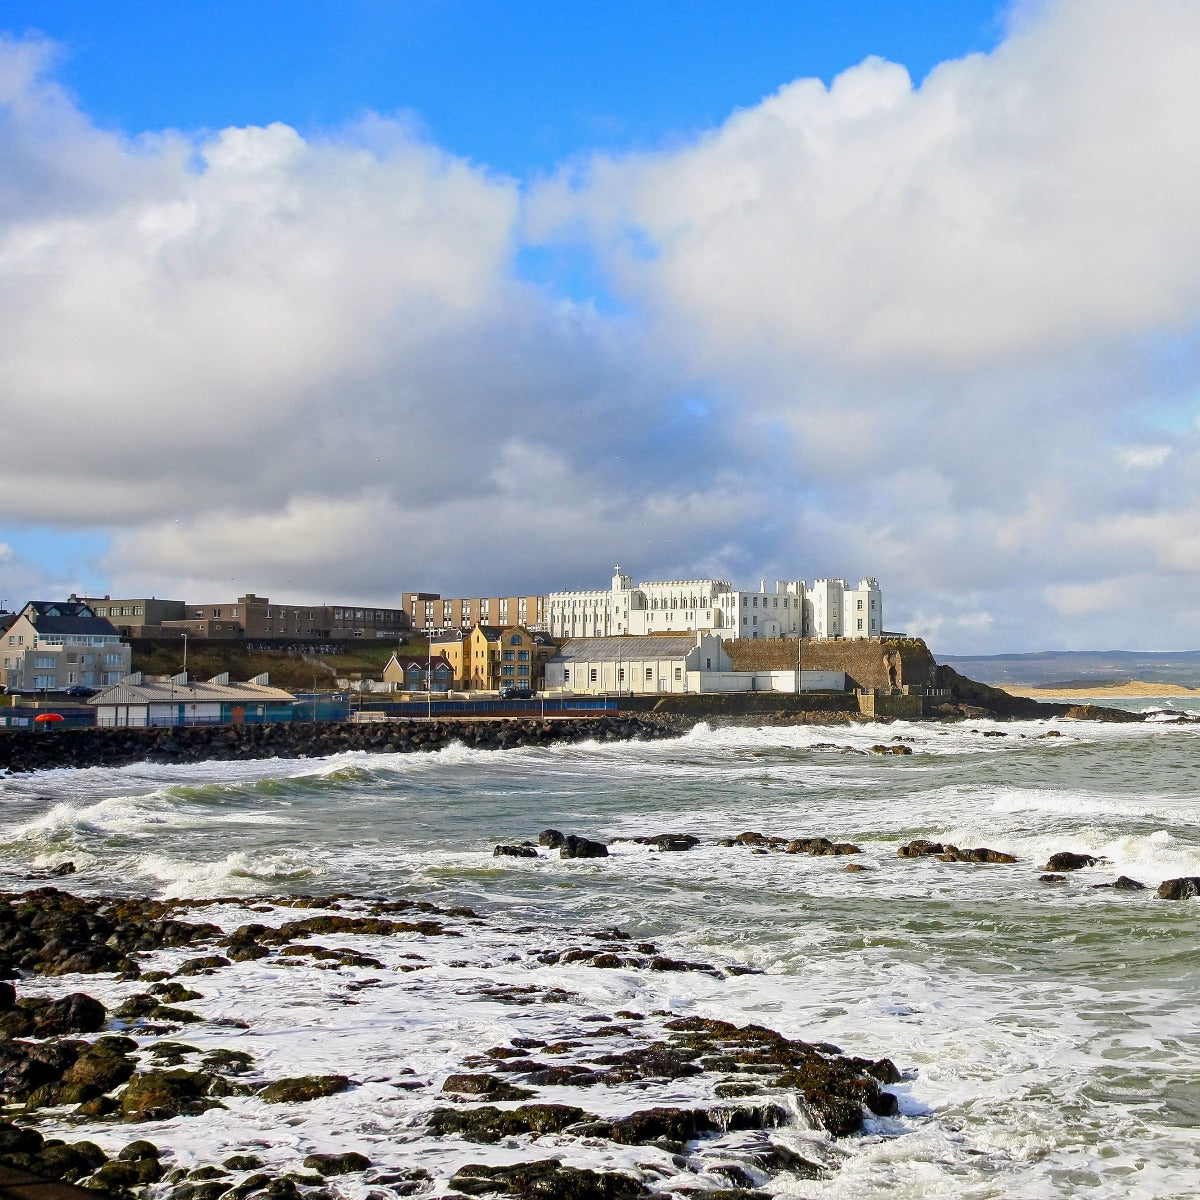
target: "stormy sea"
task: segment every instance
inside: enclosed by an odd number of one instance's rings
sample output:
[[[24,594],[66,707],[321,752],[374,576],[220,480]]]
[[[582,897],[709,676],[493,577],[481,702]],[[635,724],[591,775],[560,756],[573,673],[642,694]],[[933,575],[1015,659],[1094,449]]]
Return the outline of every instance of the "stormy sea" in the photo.
[[[100,897],[160,899],[154,919],[216,926],[207,936],[112,943],[134,968],[22,970],[11,980],[20,1003],[83,992],[104,1006],[101,1026],[72,1035],[83,1044],[107,1037],[129,1070],[211,1079],[184,1105],[139,1109],[119,1089],[10,1095],[6,1119],[47,1139],[93,1143],[114,1160],[135,1138],[154,1144],[160,1166],[143,1177],[144,1196],[246,1196],[267,1179],[292,1181],[272,1193],[382,1199],[394,1195],[584,1194],[604,1175],[610,1195],[748,1195],[917,1198],[1169,1197],[1200,1186],[1200,899],[1159,899],[1162,881],[1200,876],[1200,725],[1163,717],[1134,725],[1068,721],[699,727],[675,740],[433,753],[52,771],[0,777],[0,886],[7,896],[50,887],[93,905]],[[807,1087],[819,1062],[857,1062],[852,1112]],[[566,858],[548,830],[604,844],[605,857]],[[516,1168],[553,1159],[560,1192],[538,1191]],[[310,1081],[291,1096],[265,1090],[278,1081]]]

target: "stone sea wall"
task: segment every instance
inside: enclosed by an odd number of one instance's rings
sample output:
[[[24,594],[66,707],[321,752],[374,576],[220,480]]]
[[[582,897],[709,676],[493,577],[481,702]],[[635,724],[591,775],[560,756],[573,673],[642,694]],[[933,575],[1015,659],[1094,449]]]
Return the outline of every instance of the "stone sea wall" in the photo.
[[[438,750],[456,741],[474,748],[497,749],[592,740],[609,741],[671,737],[678,731],[671,723],[619,712],[589,718],[549,720],[532,718],[412,721],[408,722],[288,724],[127,729],[0,730],[0,770],[19,772],[65,767],[115,766],[142,761],[179,763],[262,758],[320,757],[353,750],[395,753]]]

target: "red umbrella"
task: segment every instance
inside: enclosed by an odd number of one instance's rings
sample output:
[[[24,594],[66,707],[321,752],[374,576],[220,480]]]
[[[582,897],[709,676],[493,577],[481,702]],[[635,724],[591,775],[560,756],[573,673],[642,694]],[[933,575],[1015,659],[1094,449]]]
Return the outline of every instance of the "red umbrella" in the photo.
[[[57,713],[51,712],[46,712],[34,717],[34,723],[40,723],[57,722],[65,720],[63,716]]]

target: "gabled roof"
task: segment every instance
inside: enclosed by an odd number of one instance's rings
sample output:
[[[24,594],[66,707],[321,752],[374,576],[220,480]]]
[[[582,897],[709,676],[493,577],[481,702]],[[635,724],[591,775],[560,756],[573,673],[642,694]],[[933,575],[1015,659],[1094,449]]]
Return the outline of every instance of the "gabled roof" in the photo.
[[[698,645],[695,632],[675,634],[633,635],[586,638],[581,637],[571,638],[560,647],[551,660],[557,662],[631,661],[674,659],[683,658]]]
[[[443,655],[439,654],[431,657],[411,655],[399,657],[394,654],[384,670],[391,667],[393,663],[406,672],[415,668],[423,672],[429,666],[436,667],[441,666],[451,670],[451,664]]]
[[[25,617],[39,633],[52,634],[82,634],[92,636],[102,636],[119,637],[118,630],[105,618],[96,617],[90,607],[80,602],[28,601],[17,616]]]

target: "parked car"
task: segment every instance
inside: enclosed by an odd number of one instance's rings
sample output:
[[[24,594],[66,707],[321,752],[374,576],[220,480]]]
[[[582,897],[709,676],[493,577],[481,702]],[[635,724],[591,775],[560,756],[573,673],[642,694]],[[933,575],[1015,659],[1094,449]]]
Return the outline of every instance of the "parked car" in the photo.
[[[500,699],[532,699],[535,695],[533,689],[526,685],[505,685],[500,688],[499,695]]]
[[[73,685],[63,689],[63,694],[70,697],[87,698],[97,694],[98,689],[84,685]]]

